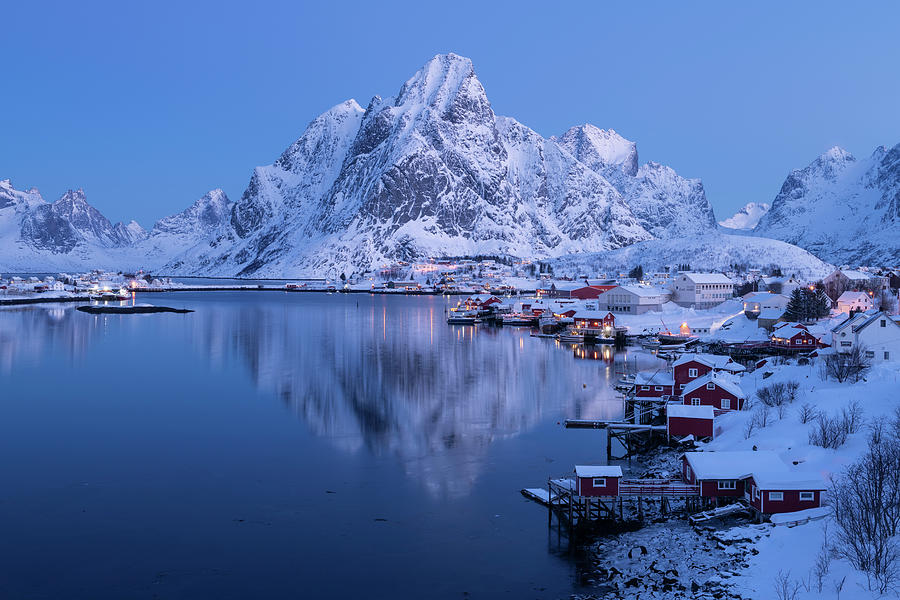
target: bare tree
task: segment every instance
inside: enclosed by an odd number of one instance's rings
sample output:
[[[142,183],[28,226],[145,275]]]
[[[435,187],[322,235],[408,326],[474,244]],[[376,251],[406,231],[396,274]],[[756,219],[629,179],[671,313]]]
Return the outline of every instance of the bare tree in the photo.
[[[817,592],[821,595],[823,587],[825,576],[829,573],[831,561],[831,552],[828,543],[828,528],[826,523],[823,534],[823,542],[817,555],[812,570],[812,576],[814,579]]]
[[[848,352],[833,353],[826,356],[823,362],[824,376],[835,380],[840,383],[850,380],[852,378],[854,382],[859,381],[868,371],[872,365],[871,359],[867,357],[865,348],[860,345],[856,345]]]
[[[837,556],[847,559],[855,568],[865,573],[870,590],[883,594],[893,589],[900,579],[900,540],[897,535],[900,530],[900,440],[893,432],[900,424],[892,423],[887,432],[880,423],[873,427],[867,452],[860,461],[850,466],[842,476],[832,482],[830,496],[838,529],[834,548]]]
[[[799,382],[795,381],[787,381],[785,382],[776,382],[758,389],[756,394],[762,403],[771,407],[776,407],[795,402],[798,395]]]

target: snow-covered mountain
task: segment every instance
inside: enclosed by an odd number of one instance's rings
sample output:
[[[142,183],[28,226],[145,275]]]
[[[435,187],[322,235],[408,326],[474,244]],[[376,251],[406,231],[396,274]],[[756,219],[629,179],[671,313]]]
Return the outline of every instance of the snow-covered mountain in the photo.
[[[756,227],[761,218],[767,213],[771,206],[769,203],[763,203],[749,202],[732,216],[718,223],[722,226],[729,229],[744,230],[751,230]]]
[[[657,237],[694,233],[716,225],[700,181],[683,179],[668,168],[654,163],[638,167],[636,145],[615,133],[588,125],[573,128],[559,138],[546,139],[515,120],[495,114],[469,60],[453,54],[435,56],[390,98],[373,97],[364,111],[353,99],[338,105],[314,120],[303,134],[273,165],[256,168],[247,189],[232,211],[230,226],[215,248],[197,248],[169,263],[169,271],[269,275],[326,274],[367,270],[391,262],[443,255],[507,254],[542,258],[574,252],[610,250]]]
[[[149,233],[135,221],[113,224],[94,207],[89,204],[83,190],[70,190],[54,203],[47,203],[36,188],[25,191],[16,190],[7,178],[0,182],[0,271],[74,270],[91,268],[124,269],[140,267],[157,269],[174,256],[202,242],[207,248],[211,239],[228,220],[232,204],[221,190],[213,190],[182,213],[161,219]]]
[[[858,160],[840,147],[831,148],[802,170],[792,170],[772,203],[771,208],[754,230],[754,234],[783,240],[802,247],[835,264],[897,264],[900,260],[900,144],[891,148],[879,147],[866,159]]]
[[[689,264],[695,270],[728,271],[733,265],[764,269],[773,265],[781,267],[791,274],[813,280],[821,278],[833,271],[834,267],[801,248],[778,240],[742,235],[733,235],[713,231],[712,233],[677,238],[650,240],[612,251],[564,256],[550,261],[555,274],[578,276],[603,272],[627,271],[640,264],[646,272],[660,271],[678,264]]]

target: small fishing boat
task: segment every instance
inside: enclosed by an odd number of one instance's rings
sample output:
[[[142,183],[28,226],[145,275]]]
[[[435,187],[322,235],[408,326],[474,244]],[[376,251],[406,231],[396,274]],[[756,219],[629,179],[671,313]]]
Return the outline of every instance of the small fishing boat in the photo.
[[[532,315],[521,313],[510,313],[502,316],[502,324],[505,326],[534,326],[538,319]]]
[[[90,300],[95,301],[121,301],[129,299],[129,295],[123,289],[117,292],[109,291],[104,291],[93,293],[89,295]]]
[[[447,324],[456,324],[471,325],[481,321],[476,310],[463,310],[451,309],[450,313],[447,319]]]
[[[568,343],[584,343],[584,333],[578,330],[572,329],[574,330],[568,330],[557,335],[557,339],[561,342]]]

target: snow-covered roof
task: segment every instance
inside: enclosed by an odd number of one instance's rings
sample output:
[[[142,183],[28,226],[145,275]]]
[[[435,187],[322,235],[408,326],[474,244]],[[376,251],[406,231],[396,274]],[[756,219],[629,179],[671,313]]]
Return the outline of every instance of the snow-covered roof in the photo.
[[[686,384],[682,392],[682,396],[686,396],[695,390],[706,386],[707,383],[713,383],[717,386],[739,398],[744,398],[746,397],[739,383],[730,376],[723,373],[710,372],[706,375],[698,378]]]
[[[765,308],[761,310],[758,316],[759,319],[763,319],[776,320],[782,317],[786,313],[786,308],[779,308],[771,307],[769,308]]]
[[[856,270],[849,270],[843,269],[839,271],[846,277],[851,280],[860,281],[867,281],[875,277],[871,274]]]
[[[655,297],[664,295],[664,292],[658,288],[650,286],[636,285],[622,285],[606,293],[614,292],[620,289],[638,296],[641,297]]]
[[[805,325],[795,322],[786,322],[780,324],[773,329],[773,335],[777,335],[779,337],[791,337],[801,331],[808,331],[808,329]]]
[[[601,320],[605,318],[609,314],[609,311],[578,310],[575,314],[573,318],[584,319],[594,319]]]
[[[880,311],[867,316],[864,320],[854,325],[852,329],[853,333],[863,330],[871,324],[883,318],[891,322],[895,325],[898,324],[888,315]]]
[[[850,303],[862,301],[869,301],[870,299],[867,293],[859,291],[848,291],[843,292],[839,297],[837,301],[838,302]]]
[[[827,486],[822,478],[812,478],[811,473],[799,472],[792,472],[784,465],[784,472],[766,470],[760,471],[755,469],[740,478],[752,477],[761,490],[765,491],[772,490],[825,490]]]
[[[712,368],[737,372],[745,370],[743,366],[738,363],[732,361],[731,357],[720,355],[716,355],[704,353],[684,353],[673,363],[673,367],[678,366],[694,361],[704,364]]]
[[[642,371],[635,374],[635,385],[674,385],[674,379],[671,373],[661,371],[651,372]]]
[[[606,465],[600,466],[576,465],[575,470],[576,476],[580,478],[584,477],[588,478],[597,477],[622,477],[622,470],[620,466],[612,466]]]
[[[786,301],[787,297],[780,294],[776,294],[771,292],[749,292],[742,297],[744,302],[763,302],[775,299]]]
[[[714,407],[707,405],[695,406],[679,404],[668,404],[666,407],[668,417],[678,417],[691,418],[710,419],[714,419]]]
[[[696,284],[733,284],[732,280],[722,273],[706,273],[686,272],[682,274]]]
[[[786,466],[775,451],[719,451],[717,452],[689,452],[684,455],[696,478],[701,480],[718,479],[740,479],[755,471],[774,473],[780,471],[786,471]]]

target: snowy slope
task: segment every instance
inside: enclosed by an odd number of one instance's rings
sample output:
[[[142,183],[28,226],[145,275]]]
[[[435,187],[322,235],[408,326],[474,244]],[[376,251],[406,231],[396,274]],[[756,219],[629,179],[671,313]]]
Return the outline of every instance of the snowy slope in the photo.
[[[723,227],[738,230],[750,230],[756,227],[761,218],[767,213],[771,206],[769,203],[763,203],[749,202],[732,216],[718,223]]]
[[[859,160],[841,148],[833,147],[803,169],[794,171],[788,176],[770,209],[754,230],[754,234],[783,240],[800,246],[836,264],[896,264],[900,259],[900,144],[892,148],[880,147],[868,158]]]
[[[792,273],[804,278],[822,278],[834,268],[803,249],[777,240],[717,233],[664,240],[651,240],[613,251],[561,257],[551,262],[557,275],[577,275],[611,271],[627,271],[639,264],[646,271],[658,271],[677,264],[690,264],[693,269],[722,271],[730,269],[730,265],[738,264],[751,268],[763,268],[777,264],[787,273]]]

